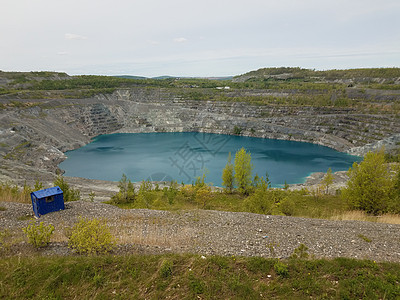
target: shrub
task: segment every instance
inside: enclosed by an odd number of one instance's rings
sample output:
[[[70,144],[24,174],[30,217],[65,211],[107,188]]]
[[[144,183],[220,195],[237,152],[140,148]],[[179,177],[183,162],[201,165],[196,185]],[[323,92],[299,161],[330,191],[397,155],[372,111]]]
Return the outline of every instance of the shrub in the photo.
[[[182,195],[190,201],[194,200],[196,195],[196,188],[192,185],[185,185],[181,188],[180,192]]]
[[[212,197],[212,193],[211,188],[212,187],[206,186],[199,188],[196,193],[195,199],[197,203],[199,203],[202,207],[202,209],[205,209],[207,204],[211,201]]]
[[[76,189],[71,188],[61,175],[59,175],[54,182],[55,187],[56,186],[59,186],[62,191],[63,191],[63,197],[65,202],[71,201],[75,201],[80,200],[80,191]]]
[[[48,225],[44,225],[44,222],[40,222],[38,226],[33,220],[28,226],[22,229],[25,234],[26,234],[28,238],[28,242],[34,246],[36,248],[47,246],[50,240],[50,238],[54,230],[54,226],[50,224]]]
[[[308,248],[309,250],[309,248],[302,243],[295,249],[294,249],[293,253],[290,257],[294,259],[305,259],[309,258]]]
[[[163,198],[164,198],[169,201],[167,202],[171,205],[173,204],[174,200],[177,195],[179,191],[178,189],[178,185],[176,181],[171,181],[169,187],[164,187],[163,192]]]
[[[272,214],[273,210],[280,205],[283,200],[284,200],[285,192],[278,190],[274,190],[266,189],[264,184],[262,187],[256,188],[255,192],[247,198],[244,202],[245,209],[250,212],[261,214]]]
[[[124,173],[118,184],[119,190],[119,192],[112,196],[111,199],[113,203],[117,204],[132,203],[134,202],[136,197],[135,190],[133,183],[130,181]],[[143,180],[141,187],[141,188],[145,189],[147,188],[147,184]]]
[[[245,199],[244,204],[245,209],[250,212],[254,213],[263,214],[271,214],[274,206],[274,204],[270,196],[270,193],[261,189],[256,189],[256,190],[252,195]]]
[[[274,264],[274,269],[277,274],[282,277],[287,277],[289,272],[288,271],[288,266],[279,260]]]
[[[292,216],[294,215],[296,210],[296,205],[293,197],[288,196],[290,197],[286,197],[283,201],[280,202],[280,207],[279,205],[280,210],[284,215],[288,216]]]
[[[106,253],[112,250],[115,245],[115,238],[111,234],[109,229],[105,222],[96,218],[89,220],[85,218],[80,217],[77,223],[75,223],[71,230],[68,243],[69,247],[73,249],[77,252],[81,254],[96,254]]]
[[[349,180],[347,184],[347,188],[343,190],[342,196],[348,201],[351,208],[358,210],[363,210],[369,213],[377,215],[378,214],[388,212],[389,205],[391,201],[393,190],[393,182],[389,175],[388,167],[385,163],[384,154],[384,150],[380,150],[379,152],[370,152],[365,155],[364,159],[360,164],[354,163],[352,168],[349,171]]]
[[[243,130],[243,129],[237,126],[234,126],[233,133],[236,135],[240,135]]]

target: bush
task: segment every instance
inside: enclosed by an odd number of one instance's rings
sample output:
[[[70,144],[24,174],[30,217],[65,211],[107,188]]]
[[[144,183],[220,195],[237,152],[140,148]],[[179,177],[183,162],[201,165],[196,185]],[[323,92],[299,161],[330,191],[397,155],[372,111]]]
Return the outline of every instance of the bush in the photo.
[[[274,269],[277,274],[278,275],[282,277],[287,277],[289,272],[288,271],[288,266],[279,260],[274,264]]]
[[[112,202],[116,204],[132,203],[134,202],[136,197],[135,190],[134,186],[130,179],[129,180],[125,174],[123,174],[122,177],[119,182],[118,186],[120,191],[111,197]],[[143,181],[141,187],[143,189],[147,189],[147,183]]]
[[[50,238],[54,230],[54,226],[50,224],[46,226],[42,221],[38,226],[33,220],[28,226],[22,229],[25,234],[26,234],[28,238],[28,242],[34,246],[36,248],[47,246],[50,240]]]
[[[184,185],[180,190],[180,192],[186,199],[190,201],[194,201],[196,194],[196,188],[192,185]]]
[[[61,175],[59,175],[54,182],[55,187],[56,186],[59,186],[62,191],[63,191],[63,197],[65,202],[71,201],[75,201],[80,200],[80,191],[76,189],[71,188]]]
[[[294,259],[305,259],[309,258],[308,248],[309,250],[309,248],[302,243],[294,250],[294,251],[292,255],[290,257]]]
[[[272,200],[268,191],[265,191],[261,189],[257,189],[252,195],[245,199],[244,204],[245,209],[250,212],[254,213],[263,214],[271,214],[274,206],[274,204]]]
[[[199,188],[196,193],[195,198],[196,202],[200,204],[202,209],[205,209],[207,204],[211,201],[213,196],[212,194],[211,187],[207,186],[206,186]]]
[[[295,213],[296,209],[296,205],[294,199],[291,197],[287,197],[281,202],[279,207],[281,212],[285,215],[288,216],[293,216]]]
[[[256,188],[255,192],[247,198],[244,202],[245,209],[250,212],[261,214],[272,214],[274,209],[280,205],[284,198],[286,193],[282,191],[278,190],[274,190],[266,189],[265,186],[263,187]]]
[[[355,163],[348,173],[350,178],[347,184],[347,188],[343,190],[342,196],[348,201],[351,209],[362,210],[375,215],[388,212],[390,203],[393,196],[393,190],[394,183],[390,177],[388,167],[385,162],[384,154],[384,150],[380,150],[379,152],[370,152],[366,154],[363,161],[359,164]]]
[[[81,254],[97,254],[106,253],[112,250],[115,245],[115,238],[111,235],[110,231],[105,222],[95,218],[90,220],[80,217],[78,222],[72,227],[68,243],[69,247],[73,249],[77,252]]]
[[[236,135],[240,135],[243,130],[243,129],[237,126],[234,126],[233,133]]]

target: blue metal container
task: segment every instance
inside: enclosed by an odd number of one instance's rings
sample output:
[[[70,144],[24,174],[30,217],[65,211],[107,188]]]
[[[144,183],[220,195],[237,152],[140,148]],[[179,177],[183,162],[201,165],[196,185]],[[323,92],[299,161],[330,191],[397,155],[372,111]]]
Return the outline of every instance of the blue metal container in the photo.
[[[54,187],[37,191],[31,193],[31,197],[33,209],[35,216],[39,218],[40,216],[48,213],[65,209],[63,196],[63,192],[59,186]]]

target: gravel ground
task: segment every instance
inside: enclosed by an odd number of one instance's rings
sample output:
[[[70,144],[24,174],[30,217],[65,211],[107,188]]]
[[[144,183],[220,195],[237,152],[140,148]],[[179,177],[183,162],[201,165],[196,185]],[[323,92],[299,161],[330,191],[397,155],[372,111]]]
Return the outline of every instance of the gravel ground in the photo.
[[[118,240],[118,247],[114,250],[115,254],[143,253],[155,254],[164,253],[195,253],[203,255],[228,255],[255,256],[287,258],[302,242],[309,248],[308,252],[318,258],[347,257],[380,261],[400,261],[400,225],[395,225],[355,221],[337,221],[291,217],[260,215],[249,213],[226,212],[199,210],[170,212],[141,209],[131,210],[120,209],[114,206],[96,202],[77,201],[66,203],[66,210],[48,214],[41,217],[40,221],[53,224],[56,229],[50,246],[38,251],[42,255],[75,255],[67,246],[65,229],[72,226],[79,216],[91,218],[104,218]],[[21,255],[37,252],[23,240],[22,228],[29,223],[28,216],[32,216],[32,208],[30,204],[0,202],[0,207],[7,209],[0,212],[0,231],[7,229],[20,239],[12,248],[12,255]]]

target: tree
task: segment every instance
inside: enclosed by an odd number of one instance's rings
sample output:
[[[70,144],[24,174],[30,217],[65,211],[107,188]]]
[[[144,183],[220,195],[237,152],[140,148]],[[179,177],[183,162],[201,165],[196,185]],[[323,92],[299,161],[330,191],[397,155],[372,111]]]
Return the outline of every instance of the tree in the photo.
[[[253,166],[251,163],[251,154],[246,152],[245,148],[242,148],[236,152],[235,157],[234,163],[235,163],[234,169],[235,173],[234,177],[238,186],[239,192],[243,194],[248,194],[250,190],[252,181],[252,172]]]
[[[347,184],[347,188],[343,189],[343,195],[353,209],[359,209],[375,215],[387,212],[388,210],[388,205],[390,204],[393,191],[393,182],[390,177],[388,168],[385,162],[384,151],[383,149],[377,152],[370,152],[365,155],[364,160],[360,163],[354,163],[352,168],[350,168],[348,174],[350,179]]]
[[[111,199],[114,203],[120,204],[125,203],[134,202],[135,198],[135,189],[133,183],[130,181],[124,173],[118,184],[119,190],[119,192],[112,196]]]
[[[229,153],[228,157],[228,161],[223,171],[222,176],[222,181],[223,179],[222,185],[226,188],[224,189],[230,193],[232,193],[234,186],[234,179],[235,181],[234,174],[234,167],[231,161],[232,160],[231,153]]]
[[[332,172],[331,168],[329,168],[326,174],[321,182],[322,185],[326,188],[326,192],[324,193],[328,194],[329,190],[329,186],[333,183],[334,177],[332,173]]]

